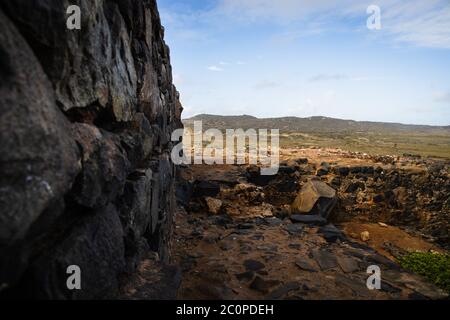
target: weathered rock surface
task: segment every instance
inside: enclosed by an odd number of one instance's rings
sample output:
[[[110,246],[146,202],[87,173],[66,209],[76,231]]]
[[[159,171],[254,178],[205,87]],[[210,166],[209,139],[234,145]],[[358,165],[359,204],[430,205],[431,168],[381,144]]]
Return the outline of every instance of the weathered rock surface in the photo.
[[[179,210],[175,232],[174,257],[183,266],[183,276],[178,295],[180,299],[390,299],[442,299],[448,296],[427,280],[419,277],[404,269],[370,242],[364,243],[359,239],[359,231],[355,237],[349,236],[345,228],[333,219],[343,209],[338,205],[328,220],[318,214],[298,214],[280,213],[284,206],[294,200],[298,192],[287,188],[282,191],[278,188],[282,183],[291,184],[292,175],[301,182],[293,185],[297,188],[311,181],[319,181],[309,173],[303,174],[284,168],[267,185],[257,185],[248,180],[248,167],[240,166],[214,166],[200,165],[187,168],[193,181],[202,181],[207,176],[214,177],[216,191],[221,191],[214,197],[223,201],[224,209],[221,215],[210,216],[208,206],[202,205],[194,211],[187,207]],[[366,284],[368,276],[366,267],[377,264],[382,270],[381,290],[369,290]],[[275,217],[264,217],[248,213],[254,208],[263,208],[265,204],[271,204]],[[240,169],[241,175],[235,173],[235,183],[225,182],[224,177],[230,177],[229,172],[238,173]],[[372,171],[363,168],[368,166],[357,164],[359,174]],[[339,190],[339,197],[354,196],[344,192],[345,184]],[[349,172],[347,177],[341,177],[343,181],[359,179]],[[193,197],[189,203],[198,203],[199,198]],[[381,234],[390,227],[381,227],[377,222],[376,226],[382,228]],[[369,189],[372,182],[367,178],[366,184]],[[329,181],[328,176],[323,176],[321,181]],[[396,279],[408,279],[406,284]]]
[[[175,169],[169,158],[171,148],[170,135],[175,128],[181,127],[180,115],[182,110],[178,93],[172,83],[169,50],[163,39],[164,35],[155,0],[126,1],[122,0],[76,1],[45,0],[41,1],[5,0],[0,3],[0,151],[0,295],[32,298],[83,299],[112,297],[118,292],[121,276],[135,270],[144,254],[150,250],[157,252],[164,264],[170,257],[169,242],[173,220]],[[82,271],[82,291],[64,290],[67,277],[66,268],[70,265],[79,265]],[[77,3],[81,9],[81,30],[67,30],[66,25],[66,8]]]
[[[1,156],[0,197],[0,246],[6,246],[23,237],[49,204],[59,198],[70,189],[76,175],[80,169],[79,160],[79,153],[74,140],[70,135],[70,123],[57,107],[51,84],[30,47],[20,34],[15,25],[0,10],[0,45],[1,61],[0,106],[1,110],[0,125]]]
[[[315,180],[311,180],[304,185],[294,201],[292,205],[292,213],[309,214],[316,214],[321,216],[327,219],[337,202],[336,191],[325,183],[321,181]]]

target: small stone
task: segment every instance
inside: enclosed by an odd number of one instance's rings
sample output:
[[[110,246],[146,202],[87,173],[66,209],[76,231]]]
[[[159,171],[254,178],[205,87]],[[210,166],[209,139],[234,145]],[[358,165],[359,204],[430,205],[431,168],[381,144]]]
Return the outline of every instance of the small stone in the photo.
[[[245,271],[247,272],[240,273],[235,275],[238,280],[241,281],[251,281],[253,279],[254,275],[254,271]]]
[[[254,229],[255,225],[251,223],[241,223],[237,225],[237,228],[241,230],[243,230]]]
[[[365,185],[364,183],[360,181],[355,181],[357,182],[352,182],[348,184],[345,188],[345,193],[354,193],[358,190],[365,190]]]
[[[316,175],[319,176],[323,176],[328,174],[329,173],[329,169],[325,167],[319,167],[317,171],[316,170]]]
[[[388,227],[388,225],[382,222],[378,222],[378,225],[382,227],[386,227],[384,228]]]
[[[258,291],[265,294],[269,292],[269,290],[280,283],[280,281],[274,280],[265,280],[262,278],[258,276],[257,275],[250,285],[250,288],[254,290]]]
[[[266,296],[265,299],[269,300],[273,300],[280,299],[291,291],[297,290],[301,287],[299,283],[297,282],[289,282],[277,288]]]
[[[233,243],[229,241],[224,241],[219,244],[220,249],[224,250],[222,251],[227,251],[232,249],[233,247]]]
[[[265,268],[265,265],[262,263],[256,260],[249,259],[244,261],[244,265],[247,271],[257,271]]]
[[[267,225],[272,226],[278,226],[282,224],[282,220],[278,218],[274,217],[268,217],[270,218],[265,218],[264,220]]]
[[[222,206],[222,202],[221,200],[210,197],[206,197],[205,199],[209,212],[210,213],[214,215],[218,214]]]
[[[312,272],[317,272],[319,271],[319,267],[318,267],[316,262],[306,257],[304,257],[302,258],[297,260],[296,263],[296,264],[300,269]]]
[[[286,225],[286,229],[290,235],[298,235],[302,234],[303,230],[304,230],[304,226],[300,224],[291,224],[287,226]]]
[[[365,242],[369,241],[370,239],[370,233],[367,231],[363,231],[362,233],[361,231],[360,238],[361,240]]]

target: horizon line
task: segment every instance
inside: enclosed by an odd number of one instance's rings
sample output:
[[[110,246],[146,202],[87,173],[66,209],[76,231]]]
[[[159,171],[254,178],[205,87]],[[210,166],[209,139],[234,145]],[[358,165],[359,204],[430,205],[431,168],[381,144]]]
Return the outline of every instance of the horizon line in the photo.
[[[273,119],[292,118],[302,119],[315,118],[323,118],[336,120],[347,121],[373,123],[380,123],[397,125],[414,126],[430,127],[439,128],[443,128],[450,129],[450,124],[446,125],[417,124],[409,123],[396,122],[384,121],[364,120],[360,120],[337,118],[320,115],[308,116],[303,117],[297,116],[286,116],[264,117],[259,117],[249,114],[239,114],[229,115],[206,113],[200,113],[194,115],[187,118],[183,118],[183,114],[181,119],[182,121],[189,120],[195,117],[200,116],[208,116],[231,117],[243,117],[245,116],[252,117],[258,120],[268,120]]]

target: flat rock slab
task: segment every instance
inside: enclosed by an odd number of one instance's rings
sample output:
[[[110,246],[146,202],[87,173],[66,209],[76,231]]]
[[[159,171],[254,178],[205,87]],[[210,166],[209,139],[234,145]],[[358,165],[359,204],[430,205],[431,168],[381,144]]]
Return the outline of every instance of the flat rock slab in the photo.
[[[316,249],[312,251],[313,256],[315,260],[319,265],[322,270],[327,270],[335,268],[338,266],[337,258],[336,258],[335,254],[329,252],[324,250]]]
[[[287,230],[289,234],[294,235],[299,235],[303,233],[304,227],[303,225],[299,224],[290,224],[286,226],[286,232]]]
[[[352,257],[338,255],[337,257],[337,261],[342,270],[346,273],[351,273],[359,270],[360,268],[358,262],[355,258],[350,258]]]
[[[280,219],[275,217],[271,217],[269,218],[265,218],[264,221],[267,225],[272,226],[277,226],[281,225],[283,221]]]
[[[318,231],[327,241],[332,243],[337,241],[338,239],[341,240],[345,240],[345,237],[341,231],[333,225],[332,224],[328,224],[328,225],[320,227]]]
[[[313,224],[320,225],[324,225],[328,222],[327,221],[326,219],[319,215],[298,214],[293,214],[295,215],[290,216],[291,221],[295,223]]]
[[[255,278],[250,285],[250,288],[257,291],[266,294],[270,291],[270,289],[281,283],[277,280],[266,280],[261,277],[257,276]]]
[[[377,290],[371,290],[367,288],[366,281],[362,278],[353,278],[343,274],[337,274],[335,280],[336,285],[339,286],[345,287],[351,290],[355,294],[359,297],[364,298],[369,298],[373,297]]]
[[[249,259],[244,261],[244,265],[247,271],[256,271],[261,270],[265,268],[265,264],[256,260]]]
[[[296,290],[300,289],[301,285],[297,282],[289,282],[277,288],[268,294],[265,298],[265,299],[270,300],[275,300],[279,299],[283,297],[290,292]]]
[[[313,260],[307,257],[302,257],[296,261],[296,264],[300,269],[312,272],[316,272],[320,271],[320,269],[316,262]]]

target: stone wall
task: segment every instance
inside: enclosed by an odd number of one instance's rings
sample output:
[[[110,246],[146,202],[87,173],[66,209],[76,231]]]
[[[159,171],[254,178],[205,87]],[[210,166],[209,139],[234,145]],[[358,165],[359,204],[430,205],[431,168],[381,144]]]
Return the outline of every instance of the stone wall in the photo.
[[[0,297],[76,299],[107,298],[116,296],[122,276],[134,271],[142,255],[150,250],[158,253],[164,262],[170,258],[169,242],[174,206],[174,166],[170,159],[170,133],[181,125],[181,107],[178,93],[173,85],[169,55],[155,0],[1,0],[0,6]],[[66,286],[68,265],[79,265],[82,276],[82,290],[69,291]],[[66,8],[77,4],[81,9],[81,30],[68,30]]]

